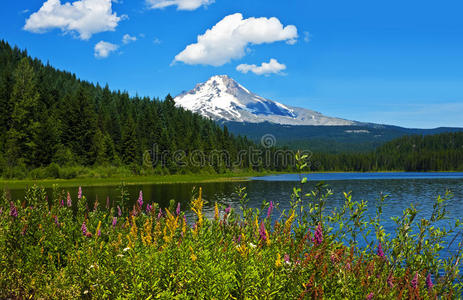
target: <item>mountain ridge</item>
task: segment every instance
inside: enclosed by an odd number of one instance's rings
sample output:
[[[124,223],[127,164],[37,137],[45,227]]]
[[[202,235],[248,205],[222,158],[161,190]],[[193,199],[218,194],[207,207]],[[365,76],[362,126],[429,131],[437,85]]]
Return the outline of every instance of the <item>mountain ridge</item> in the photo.
[[[192,90],[181,93],[174,98],[176,105],[204,116],[216,121],[229,122],[260,123],[267,122],[284,125],[312,125],[335,126],[351,125],[362,124],[358,122],[327,116],[313,110],[286,105],[273,100],[267,99],[252,92],[227,75],[214,75],[205,82],[197,84]]]

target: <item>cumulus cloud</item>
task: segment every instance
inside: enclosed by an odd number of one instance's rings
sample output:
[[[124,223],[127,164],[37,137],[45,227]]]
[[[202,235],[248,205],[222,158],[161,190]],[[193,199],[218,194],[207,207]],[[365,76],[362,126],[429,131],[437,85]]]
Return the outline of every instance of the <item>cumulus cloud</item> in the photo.
[[[137,37],[133,36],[132,36],[129,34],[125,34],[122,39],[122,42],[125,44],[127,44],[131,42],[135,42],[137,39]]]
[[[251,71],[252,72],[257,75],[261,75],[278,74],[282,71],[286,69],[286,65],[284,64],[279,63],[276,59],[272,58],[268,63],[264,62],[259,66],[258,66],[254,64],[251,65],[247,64],[241,64],[236,67],[236,70],[240,72],[245,74]]]
[[[97,58],[105,58],[109,56],[111,52],[112,52],[116,51],[119,47],[118,45],[103,41],[101,41],[97,43],[94,48],[94,56]]]
[[[199,35],[196,43],[188,45],[184,50],[175,56],[174,62],[177,61],[192,65],[200,64],[216,66],[221,66],[233,59],[239,59],[245,55],[248,45],[254,45],[266,43],[271,43],[279,41],[285,41],[290,44],[295,43],[298,36],[297,29],[294,25],[289,25],[284,27],[278,19],[274,17],[270,18],[253,18],[243,19],[242,13],[237,13],[225,17],[210,29],[207,30],[203,35]]]
[[[179,10],[194,10],[202,6],[206,6],[215,2],[215,0],[146,0],[147,5],[152,9],[161,9],[170,6],[177,6],[178,11]]]
[[[77,32],[82,40],[88,40],[93,34],[106,31],[114,31],[120,20],[127,16],[117,16],[117,14],[112,12],[112,4],[111,0],[80,0],[72,3],[68,2],[61,4],[61,0],[47,0],[38,11],[29,16],[25,24],[24,29],[35,33],[42,33],[48,30],[58,28],[66,33],[73,32]]]

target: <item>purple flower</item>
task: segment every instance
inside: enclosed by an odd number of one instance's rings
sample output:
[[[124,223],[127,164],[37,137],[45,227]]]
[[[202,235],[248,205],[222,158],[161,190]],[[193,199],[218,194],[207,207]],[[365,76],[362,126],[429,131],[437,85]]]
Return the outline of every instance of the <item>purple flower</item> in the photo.
[[[273,204],[273,203],[271,200],[270,202],[267,213],[267,217],[268,219],[271,215],[274,207]]]
[[[99,228],[97,232],[98,237],[102,236],[101,235],[101,231]]]
[[[68,191],[67,196],[67,206],[70,207],[72,206],[72,203],[70,194]]]
[[[314,242],[316,245],[320,245],[323,241],[323,233],[322,228],[320,223],[319,223],[315,231],[314,236]]]
[[[113,217],[112,224],[113,229],[116,225],[117,223],[117,217]]]
[[[60,203],[60,207],[64,207],[64,199],[61,199]]]
[[[78,193],[78,199],[81,199],[82,197],[82,190],[81,186],[79,186]]]
[[[179,215],[180,215],[181,210],[180,207],[180,202],[179,202],[176,209],[176,214]]]
[[[239,245],[241,241],[241,233],[238,237],[237,242]]]
[[[265,227],[263,221],[260,226],[259,232],[260,238],[262,241],[266,241],[267,238],[266,233]]]
[[[152,211],[153,207],[153,205],[147,204],[146,209],[146,213],[148,214]]]
[[[290,258],[289,254],[285,254],[284,257],[284,261],[285,263],[289,263],[290,262]]]
[[[367,295],[366,299],[369,300],[373,299],[374,294],[372,291],[371,293]]]
[[[118,216],[121,217],[122,213],[121,209],[118,205],[117,207],[118,211]]]
[[[58,217],[56,215],[54,218],[55,223],[59,228],[60,225],[58,221]]]
[[[162,216],[162,210],[163,209],[159,208],[159,212],[157,218],[158,219],[160,219]]]
[[[416,272],[414,277],[411,282],[411,284],[412,288],[416,288],[418,283],[418,272]]]
[[[14,217],[15,219],[18,215],[18,212],[13,202],[11,200],[10,202],[10,216]]]
[[[430,274],[429,272],[426,278],[426,286],[428,289],[432,289],[434,284],[433,284],[431,276],[431,272]]]
[[[229,214],[231,210],[231,206],[229,205],[225,210],[225,215],[228,215]]]
[[[83,235],[87,235],[87,228],[85,222],[85,220],[82,224],[81,228]]]
[[[137,201],[138,204],[141,208],[143,204],[143,194],[141,190],[139,192],[139,197]]]
[[[377,255],[382,258],[386,257],[385,256],[385,255],[382,248],[381,242],[380,241],[377,249]]]

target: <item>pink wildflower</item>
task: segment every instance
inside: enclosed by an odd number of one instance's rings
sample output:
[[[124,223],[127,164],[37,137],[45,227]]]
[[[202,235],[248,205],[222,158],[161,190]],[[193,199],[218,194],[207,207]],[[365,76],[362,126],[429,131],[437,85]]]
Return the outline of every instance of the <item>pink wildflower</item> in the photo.
[[[231,210],[231,206],[229,205],[225,210],[225,215],[228,215],[229,214]]]
[[[287,254],[285,254],[284,257],[284,262],[286,263],[290,263],[290,256]]]
[[[316,245],[320,245],[323,241],[323,233],[322,228],[320,223],[319,223],[316,229],[314,236],[314,242]]]
[[[85,222],[85,220],[82,224],[81,228],[83,235],[86,235],[87,233],[87,228]]]
[[[137,201],[138,204],[141,208],[143,204],[143,194],[141,190],[139,192],[139,197]]]
[[[67,196],[67,206],[70,207],[72,206],[72,203],[70,194],[68,191]]]
[[[273,204],[273,203],[274,202],[270,201],[267,213],[267,217],[268,219],[271,215],[274,207]]]
[[[64,199],[61,199],[60,203],[60,207],[64,207]]]
[[[116,225],[117,223],[117,217],[113,217],[112,224],[113,229]]]
[[[117,205],[118,212],[118,216],[121,217],[122,215],[122,211],[120,207],[118,206]]]
[[[179,215],[180,215],[181,210],[180,207],[180,202],[179,202],[176,209],[176,214]]]
[[[414,277],[411,282],[411,284],[412,288],[416,288],[418,284],[418,272],[416,272]]]
[[[372,291],[371,293],[367,295],[366,299],[369,300],[373,299],[374,294]]]
[[[14,217],[15,219],[18,215],[18,213],[17,209],[12,201],[10,201],[10,216]]]
[[[266,241],[267,239],[265,227],[263,221],[260,226],[259,232],[260,238],[262,241]]]
[[[377,249],[377,255],[382,258],[386,257],[385,256],[385,255],[382,248],[381,242],[380,241]]]
[[[426,286],[428,289],[432,289],[434,284],[433,284],[431,276],[431,272],[430,274],[429,272],[426,278]]]
[[[81,186],[79,186],[78,191],[78,199],[81,199],[82,197],[82,190]]]

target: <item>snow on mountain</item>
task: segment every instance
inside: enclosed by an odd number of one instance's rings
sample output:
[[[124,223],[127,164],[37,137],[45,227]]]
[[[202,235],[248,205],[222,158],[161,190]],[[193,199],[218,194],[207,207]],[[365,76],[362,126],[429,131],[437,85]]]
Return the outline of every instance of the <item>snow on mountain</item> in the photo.
[[[211,77],[208,81],[197,85],[190,92],[183,92],[174,99],[176,105],[197,113],[217,121],[228,121],[258,123],[267,121],[271,123],[291,125],[355,125],[357,122],[326,116],[318,112],[303,108],[288,106],[259,96],[251,92],[231,78],[226,75],[219,75]]]

